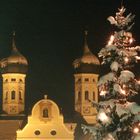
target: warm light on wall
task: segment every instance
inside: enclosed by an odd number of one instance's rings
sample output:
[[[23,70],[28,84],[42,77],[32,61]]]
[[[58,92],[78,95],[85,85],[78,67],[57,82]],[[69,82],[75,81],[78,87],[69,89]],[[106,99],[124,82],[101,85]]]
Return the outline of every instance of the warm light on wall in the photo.
[[[19,114],[19,113],[24,111],[25,101],[25,80],[26,74],[14,73],[4,73],[6,74],[2,74],[3,80],[3,104],[2,108],[4,112],[5,111],[8,114],[16,115]]]

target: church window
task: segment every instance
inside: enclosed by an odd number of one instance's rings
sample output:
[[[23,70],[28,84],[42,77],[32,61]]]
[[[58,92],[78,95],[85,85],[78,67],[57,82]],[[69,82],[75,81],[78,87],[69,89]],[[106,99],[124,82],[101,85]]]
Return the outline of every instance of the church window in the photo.
[[[19,90],[19,100],[22,100],[21,90],[20,92]]]
[[[89,78],[85,78],[85,82],[88,82],[89,80]]]
[[[81,99],[81,92],[79,90],[78,95],[78,101],[82,100]]]
[[[81,82],[81,78],[79,78],[78,77],[77,82]]]
[[[20,81],[18,82],[23,83],[23,80],[21,79],[18,80]]]
[[[54,130],[53,129],[50,133],[52,134],[50,135],[54,135],[52,136],[56,135],[56,131]]]
[[[14,89],[11,93],[11,99],[14,100],[15,98],[15,93]]]
[[[89,100],[89,92],[87,91],[85,91],[85,100]]]
[[[95,82],[95,79],[93,79],[93,82]]]
[[[40,135],[40,131],[38,130],[37,130],[33,133],[36,135]]]
[[[10,106],[10,112],[15,113],[17,112],[16,106]]]
[[[43,110],[43,116],[44,118],[48,118],[49,117],[48,114],[48,109],[46,108],[44,109]]]
[[[5,79],[5,82],[8,82],[8,79]]]
[[[12,78],[11,81],[14,82],[17,80],[14,78]]]
[[[95,102],[95,92],[93,90],[93,99]]]

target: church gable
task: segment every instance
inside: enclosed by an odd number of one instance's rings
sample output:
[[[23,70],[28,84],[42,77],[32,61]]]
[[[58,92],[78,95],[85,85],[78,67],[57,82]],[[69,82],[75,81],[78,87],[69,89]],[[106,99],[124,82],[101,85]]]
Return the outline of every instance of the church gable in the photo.
[[[17,140],[23,140],[23,136],[24,138],[24,140],[35,139],[41,139],[41,140],[45,139],[52,140],[56,139],[56,140],[60,139],[69,140],[73,140],[73,131],[68,130],[68,129],[65,125],[63,121],[63,117],[59,110],[58,106],[52,101],[46,98],[42,100],[41,100],[35,104],[32,110],[32,115],[28,117],[28,122],[25,127],[21,130],[18,130],[17,133]]]

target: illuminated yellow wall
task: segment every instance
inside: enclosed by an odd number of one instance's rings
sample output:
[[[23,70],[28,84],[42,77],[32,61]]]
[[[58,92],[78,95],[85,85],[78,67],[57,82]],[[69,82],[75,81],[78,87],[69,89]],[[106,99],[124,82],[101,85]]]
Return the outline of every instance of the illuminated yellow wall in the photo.
[[[3,107],[2,105],[3,111],[4,111],[8,114],[14,115],[15,113],[15,115],[20,113],[20,112],[24,111],[25,101],[25,79],[26,75],[24,74],[10,73],[6,73],[8,74],[2,74],[3,80],[3,100],[2,98],[3,102]]]
[[[98,90],[97,86],[98,78],[99,75],[95,74],[76,74],[74,75],[75,79],[75,110],[80,113],[89,124],[97,123],[96,122],[96,113],[97,115],[96,107],[95,109],[91,103],[91,101],[95,101],[98,102]]]
[[[45,98],[36,103],[33,108],[31,116],[28,117],[28,122],[25,127],[21,130],[17,130],[17,139],[15,140],[74,140],[74,136],[73,133],[74,133],[73,129],[68,129],[64,123],[63,116],[60,112],[58,106],[52,101]]]

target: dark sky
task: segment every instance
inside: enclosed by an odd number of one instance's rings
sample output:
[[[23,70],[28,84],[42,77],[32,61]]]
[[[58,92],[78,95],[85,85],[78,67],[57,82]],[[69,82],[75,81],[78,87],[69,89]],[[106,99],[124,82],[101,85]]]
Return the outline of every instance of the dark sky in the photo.
[[[42,98],[44,94],[48,94],[49,98],[54,100],[64,111],[70,109],[73,104],[74,87],[73,82],[73,69],[72,64],[73,60],[81,56],[82,54],[83,32],[85,28],[89,30],[89,34],[88,39],[90,48],[96,55],[100,49],[104,47],[110,35],[113,31],[112,27],[106,19],[109,15],[115,15],[115,13],[121,4],[121,0],[1,0],[0,3],[0,58],[6,57],[10,54],[11,46],[11,35],[13,30],[17,31],[16,32],[16,41],[17,47],[23,55],[27,58],[29,63],[29,67],[26,84],[26,93],[27,101],[30,107],[37,101]],[[140,43],[140,0],[124,0],[124,5],[127,9],[127,15],[130,11],[136,15],[135,24],[133,31],[134,38],[137,40],[136,44]]]

